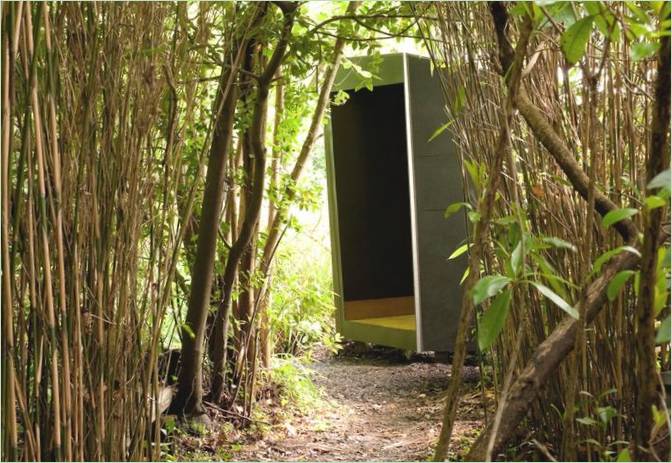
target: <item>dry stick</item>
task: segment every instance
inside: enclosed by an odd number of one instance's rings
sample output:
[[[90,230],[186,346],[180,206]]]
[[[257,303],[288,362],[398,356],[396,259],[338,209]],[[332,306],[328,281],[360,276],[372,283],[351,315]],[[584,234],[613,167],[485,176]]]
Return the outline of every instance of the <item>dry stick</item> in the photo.
[[[485,189],[485,195],[477,208],[481,216],[475,227],[473,245],[470,249],[469,258],[469,275],[465,281],[462,297],[460,317],[454,345],[453,361],[451,369],[451,380],[447,394],[447,400],[442,421],[442,426],[433,458],[433,461],[444,461],[447,455],[459,399],[459,390],[461,383],[461,371],[466,356],[467,338],[473,317],[474,308],[471,293],[472,288],[479,278],[479,271],[481,250],[485,245],[490,218],[500,177],[500,169],[506,151],[509,147],[509,138],[506,132],[502,130],[493,161],[488,174],[488,183]]]
[[[529,99],[524,89],[522,88],[515,102],[517,108],[526,121],[532,132],[554,158],[574,188],[584,199],[588,199],[590,187],[590,180],[583,170],[576,161],[574,156],[564,142],[549,123],[543,113]],[[614,227],[623,238],[624,242],[631,242],[637,237],[638,231],[632,220],[626,219],[616,223]],[[595,209],[603,216],[619,207],[600,191],[595,188]]]
[[[30,283],[30,306],[33,313],[32,322],[37,326],[38,315],[37,272],[37,265],[34,208],[32,205],[34,202],[34,182],[29,181],[27,199],[31,207],[28,207],[28,252]],[[34,360],[35,368],[33,389],[34,399],[36,403],[40,403],[40,398],[42,379],[42,370],[44,359],[44,335],[43,330],[37,330],[35,344],[37,352]],[[42,422],[42,407],[40,406],[35,409],[35,425],[36,443],[37,447],[36,452],[41,455],[40,428]],[[28,179],[33,179],[33,173],[32,162],[27,163],[27,171]],[[30,146],[30,138],[27,139],[26,145],[29,153],[32,149]]]
[[[583,105],[584,115],[582,130],[584,137],[583,143],[589,147],[589,164],[586,169],[589,173],[589,182],[587,199],[588,206],[585,210],[584,234],[585,238],[582,243],[581,258],[579,262],[580,275],[584,275],[582,283],[584,291],[590,281],[590,269],[592,262],[591,252],[593,243],[593,224],[595,204],[595,186],[596,166],[599,146],[597,136],[591,136],[593,130],[597,131],[597,117],[596,113],[597,99],[596,85],[600,72],[595,75],[590,74],[588,63],[582,63],[583,76],[585,84],[583,88],[586,93],[583,97],[589,104]],[[585,292],[581,292],[580,296],[579,313],[580,328],[576,332],[574,354],[570,356],[568,367],[569,371],[566,388],[565,401],[565,409],[563,417],[562,454],[566,460],[576,460],[576,443],[579,437],[575,430],[575,408],[576,396],[580,379],[579,372],[585,377],[586,371],[585,310]],[[603,61],[606,59],[609,43],[607,43]],[[581,357],[581,370],[578,365],[579,353]],[[587,444],[588,451],[590,455],[590,444]],[[569,85],[566,91],[571,92]],[[586,55],[591,55],[589,50]],[[495,438],[493,433],[490,438]]]
[[[520,351],[523,338],[523,325],[521,324],[517,333],[515,345],[513,353],[510,357],[507,371],[500,398],[492,425],[495,432],[491,433],[487,446],[486,451],[485,461],[489,462],[492,461],[492,452],[495,444],[494,437],[501,424],[503,413],[513,379],[513,375]]]
[[[56,239],[59,288],[59,298],[62,321],[61,332],[61,346],[63,353],[63,409],[65,456],[65,460],[72,460],[72,421],[70,359],[69,344],[67,325],[68,316],[66,307],[65,262],[65,255],[63,231],[63,208],[62,193],[61,160],[58,144],[58,135],[54,97],[56,87],[51,42],[51,31],[49,17],[49,6],[45,5],[43,9],[43,17],[45,28],[47,59],[49,70],[49,94],[48,98],[49,120],[49,135],[51,139],[51,149],[54,183],[54,199],[56,211]]]
[[[510,356],[508,368],[493,422],[493,429],[497,430],[500,426],[503,412],[511,384],[512,384],[515,367],[521,350],[525,323],[520,323],[513,352]],[[526,256],[525,241],[526,226],[521,207],[522,203],[518,191],[519,187],[517,182],[514,180],[518,178],[513,152],[513,150],[509,149],[507,159],[510,171],[510,175],[513,180],[512,185],[513,204],[519,206],[515,208],[516,217],[521,233],[520,243],[522,256],[520,266],[522,269],[526,269]],[[486,461],[491,461],[494,442],[494,432],[489,441],[486,453]],[[512,98],[516,95],[511,95],[507,100],[507,105],[510,105]],[[523,311],[523,320],[528,323],[527,314]],[[526,21],[525,27],[531,27],[530,23]],[[523,71],[521,78],[527,72]],[[510,126],[506,130],[511,131]],[[529,70],[530,65],[526,66]]]
[[[277,189],[281,153],[279,151],[280,145],[280,130],[281,124],[284,118],[285,106],[285,85],[282,74],[282,66],[276,76],[277,84],[275,90],[274,117],[272,133],[271,165],[269,183],[269,191],[273,192]],[[268,233],[274,218],[276,209],[269,199],[267,221]]]
[[[36,438],[32,428],[32,422],[29,415],[29,411],[24,397],[23,396],[23,392],[18,378],[14,374],[14,382],[13,386],[16,392],[16,400],[18,403],[23,416],[25,426],[26,426],[25,430],[27,445],[27,452],[24,457],[26,461],[30,459],[37,461],[40,459],[40,455],[37,453]],[[4,454],[5,460],[8,460],[8,456]]]
[[[61,458],[61,433],[60,380],[57,342],[56,323],[52,286],[51,259],[47,223],[46,203],[48,199],[46,192],[46,180],[44,147],[42,135],[42,122],[37,87],[38,87],[37,74],[33,72],[31,78],[31,103],[33,114],[38,176],[38,181],[40,201],[40,231],[42,242],[45,297],[47,309],[47,324],[52,345],[51,362],[50,366],[51,372],[53,417],[54,421],[53,428],[54,448],[57,460]],[[30,8],[25,8],[25,16],[26,26],[23,31],[27,36],[28,50],[33,60],[36,60],[32,34],[33,30]]]
[[[21,210],[23,191],[23,181],[24,165],[28,156],[27,141],[29,138],[27,135],[30,123],[28,123],[30,111],[27,105],[24,109],[24,122],[21,131],[20,139],[22,140],[20,158],[18,162],[15,190],[13,198],[13,202],[16,206],[14,218],[12,225],[13,231],[18,228],[19,217],[22,216]],[[23,24],[22,10],[24,3],[20,1],[15,19],[11,58],[7,62],[9,66],[15,67],[20,39],[24,48],[26,48],[25,37],[20,34],[21,25]],[[10,259],[10,269],[13,276],[15,269],[15,258],[17,251],[17,246],[13,246]],[[23,65],[25,77],[29,75],[27,64],[27,60],[24,53]],[[14,87],[14,79],[12,78],[10,85],[11,92],[15,92]],[[11,98],[9,104],[13,106],[15,98]],[[12,143],[12,139],[10,136],[10,150]]]
[[[461,372],[466,355],[467,338],[474,314],[474,308],[471,291],[479,277],[479,270],[482,253],[487,244],[488,229],[495,202],[495,194],[498,189],[501,176],[501,167],[510,147],[511,140],[509,129],[513,117],[512,102],[518,90],[523,60],[526,54],[532,27],[530,18],[526,15],[516,50],[506,50],[506,57],[499,57],[503,64],[510,64],[504,69],[507,73],[506,82],[508,89],[508,97],[501,125],[498,144],[489,172],[485,195],[477,208],[481,216],[475,227],[473,245],[470,250],[469,259],[469,274],[464,285],[460,316],[454,347],[450,386],[447,393],[447,402],[445,406],[441,430],[433,458],[434,461],[444,461],[447,455],[460,396],[459,391],[462,379]],[[490,5],[493,16],[500,16],[499,10],[505,7],[497,2]],[[504,39],[498,35],[498,41]]]
[[[171,98],[168,118],[169,122],[166,134],[166,146],[164,152],[165,166],[164,187],[163,198],[166,203],[168,199],[168,162],[170,156],[178,152],[182,140],[176,140],[178,132],[177,125],[178,102],[177,97],[177,92],[172,79],[172,70],[174,66],[174,57],[171,53],[171,66],[164,65]],[[156,303],[157,304],[155,319],[163,320],[168,302],[168,298],[172,293],[172,285],[175,274],[179,251],[182,245],[187,226],[183,225],[179,229],[174,240],[172,249],[169,256],[164,259],[163,287],[158,292]],[[149,354],[150,361],[147,369],[156,373],[152,379],[152,396],[159,397],[158,371],[156,364],[158,357],[158,344],[162,323],[157,322],[150,341]],[[196,187],[196,180],[189,190],[186,209],[180,223],[188,224],[192,214]],[[192,101],[194,97],[187,97],[186,119],[185,126],[191,120],[193,108]],[[154,440],[157,444],[160,440],[160,420],[154,420]],[[155,400],[154,416],[159,416],[165,409],[159,409],[160,400]],[[197,161],[200,168],[203,164],[205,157],[202,150]],[[174,181],[179,183],[179,161],[174,168],[176,173]],[[155,455],[151,458],[158,459],[160,452],[160,446],[154,445]],[[165,222],[165,216],[167,212],[167,204],[164,202],[162,222]],[[208,128],[205,139],[209,140],[212,128],[212,122]],[[173,36],[173,54],[178,29],[176,24],[175,32]],[[157,266],[159,270],[158,281],[162,281],[161,275],[161,262]],[[176,8],[176,16],[180,11],[180,4]],[[224,95],[229,91],[225,88]],[[148,384],[142,386],[147,389]],[[145,376],[145,381],[149,380]]]
[[[585,311],[585,292],[581,292],[580,296],[579,317],[580,326],[576,333],[574,348],[575,353],[570,359],[568,384],[565,405],[563,429],[563,442],[562,455],[566,460],[576,460],[576,442],[579,437],[575,430],[575,406],[578,383],[580,379],[579,372],[585,377],[587,373],[586,364],[586,345],[585,332],[586,328]],[[597,132],[596,97],[597,76],[585,77],[588,82],[588,95],[587,99],[589,103],[585,109],[588,114],[584,122],[587,127],[585,132],[590,137],[587,144],[590,148],[589,167],[589,186],[588,195],[586,199],[588,206],[585,211],[585,238],[583,242],[582,258],[580,262],[581,274],[586,276],[582,282],[583,289],[587,288],[590,281],[590,271],[592,263],[592,257],[591,253],[594,238],[593,229],[595,202],[596,165],[598,148],[597,137],[591,136],[593,129]],[[579,354],[581,354],[581,370],[578,366]],[[588,452],[590,456],[590,444],[587,443]]]
[[[656,315],[654,309],[656,296],[658,249],[658,235],[665,214],[664,207],[651,210],[644,209],[644,237],[643,241],[639,298],[635,321],[637,369],[637,413],[635,417],[636,437],[636,444],[635,452],[639,461],[651,458],[649,451],[653,420],[651,407],[657,402],[656,383],[652,380],[657,374],[656,363],[655,320]],[[655,85],[655,97],[651,120],[651,135],[647,165],[647,183],[658,174],[669,167],[669,154],[668,131],[670,116],[670,36],[663,36],[661,40],[657,63],[657,79]]]
[[[278,81],[275,91],[274,118],[272,137],[271,165],[270,170],[269,186],[268,190],[274,195],[277,189],[280,161],[279,142],[280,127],[284,116],[284,105],[285,101],[284,92],[284,83],[282,80],[282,68],[280,68],[276,77]],[[270,322],[268,313],[265,309],[268,303],[268,292],[264,288],[271,285],[272,275],[269,271],[263,280],[263,283],[256,296],[255,304],[261,305],[262,315],[260,323],[261,362],[264,368],[270,368],[272,350],[271,343]],[[267,206],[268,212],[266,227],[266,235],[270,235],[276,212],[276,208],[273,204],[270,195]]]
[[[18,439],[17,431],[15,390],[14,385],[15,379],[13,319],[12,283],[9,262],[9,159],[11,127],[9,84],[10,77],[9,70],[9,41],[6,37],[3,41],[3,59],[4,63],[2,85],[2,242],[2,330],[3,376],[3,402],[4,412],[2,418],[2,423],[7,441],[5,451],[5,458],[15,459]]]

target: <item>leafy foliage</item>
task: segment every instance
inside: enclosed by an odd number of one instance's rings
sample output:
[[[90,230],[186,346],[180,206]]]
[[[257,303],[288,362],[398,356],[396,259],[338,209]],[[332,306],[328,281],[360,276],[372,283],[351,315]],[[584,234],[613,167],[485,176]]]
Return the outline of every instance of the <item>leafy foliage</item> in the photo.
[[[302,355],[309,354],[311,350],[318,346],[323,346],[332,351],[338,350],[339,338],[335,330],[333,296],[331,289],[331,276],[329,256],[325,249],[313,248],[314,244],[307,236],[296,235],[293,239],[285,241],[284,248],[277,259],[275,277],[271,302],[268,308],[272,331],[274,335],[275,351],[280,354]]]
[[[579,20],[573,24],[566,30],[562,36],[560,44],[567,60],[571,64],[575,64],[582,58],[585,53],[588,41],[593,28],[594,18],[593,16],[588,16]]]
[[[505,290],[498,295],[494,300],[489,309],[480,317],[478,325],[478,342],[480,350],[486,350],[492,345],[503,328],[508,314],[511,301],[511,290]]]

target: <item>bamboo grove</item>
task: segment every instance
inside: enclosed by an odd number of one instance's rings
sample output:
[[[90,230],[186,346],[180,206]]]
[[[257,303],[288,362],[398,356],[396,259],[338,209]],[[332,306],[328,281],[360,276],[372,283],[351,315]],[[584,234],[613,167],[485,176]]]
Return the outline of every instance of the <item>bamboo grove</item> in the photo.
[[[455,4],[436,5],[438,21],[425,24],[424,35],[441,74],[448,108],[455,123],[449,128],[460,145],[464,174],[474,188],[468,195],[469,218],[474,222],[469,272],[465,285],[472,288],[462,307],[465,336],[476,305],[505,288],[490,304],[478,305],[478,342],[490,358],[499,406],[466,458],[472,460],[495,458],[508,442],[528,442],[531,448],[519,450],[542,459],[576,460],[621,458],[664,459],[669,458],[669,423],[658,371],[670,370],[669,336],[656,338],[655,326],[669,326],[669,205],[669,149],[670,91],[669,4],[593,3],[579,5],[561,2],[549,5]],[[451,433],[460,379],[453,377],[436,459],[443,459]],[[461,366],[462,358],[455,356],[453,368]],[[498,289],[482,296],[490,287]]]
[[[670,371],[669,326],[669,231],[670,3],[599,2],[473,3],[338,2],[316,15],[307,2],[18,2],[2,3],[2,242],[2,452],[4,460],[161,460],[164,412],[207,423],[207,407],[214,407],[249,423],[258,397],[260,380],[278,346],[270,318],[276,255],[299,207],[315,207],[319,199],[302,175],[310,167],[330,102],[339,65],[353,66],[347,54],[376,54],[384,40],[410,37],[426,48],[443,83],[447,122],[436,135],[455,137],[466,185],[464,203],[447,206],[447,214],[466,213],[470,224],[461,318],[452,371],[462,368],[471,336],[477,341],[484,385],[491,378],[498,402],[466,458],[477,461],[518,456],[541,459],[669,459],[669,420],[659,371]],[[461,375],[452,375],[436,460],[446,458],[459,398]],[[356,69],[366,87],[377,71]]]

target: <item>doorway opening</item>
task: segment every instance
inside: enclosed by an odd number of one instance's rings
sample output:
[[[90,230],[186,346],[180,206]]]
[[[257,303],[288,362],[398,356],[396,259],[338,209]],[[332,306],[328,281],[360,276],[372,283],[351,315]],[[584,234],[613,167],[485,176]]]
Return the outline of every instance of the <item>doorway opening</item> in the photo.
[[[371,325],[400,330],[415,332],[415,317],[409,176],[405,113],[404,84],[377,86],[372,90],[349,91],[349,99],[345,104],[332,107],[331,119],[333,139],[338,141],[334,146],[334,165],[343,288],[344,319],[359,325]]]

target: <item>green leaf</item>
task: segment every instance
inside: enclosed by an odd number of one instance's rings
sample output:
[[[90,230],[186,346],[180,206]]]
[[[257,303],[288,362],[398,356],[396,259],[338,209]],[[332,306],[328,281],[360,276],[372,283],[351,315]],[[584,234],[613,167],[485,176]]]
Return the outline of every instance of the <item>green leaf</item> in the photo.
[[[593,16],[599,15],[601,11],[601,6],[599,1],[584,1],[583,4],[589,14]]]
[[[500,218],[494,219],[493,222],[499,225],[506,226],[508,226],[514,223],[517,223],[518,219],[514,216],[513,215],[509,215]]]
[[[638,42],[633,44],[630,49],[630,55],[633,61],[639,61],[648,58],[652,56],[658,51],[660,44],[645,41],[643,42]]]
[[[617,457],[616,460],[618,462],[629,462],[633,461],[630,455],[629,450],[628,448],[624,448],[619,452]]]
[[[568,28],[562,35],[560,42],[562,50],[568,62],[572,65],[576,63],[582,58],[585,53],[587,44],[593,27],[594,17],[592,16],[588,16],[578,21]]]
[[[360,66],[353,62],[353,61],[346,59],[342,64],[342,65],[345,69],[352,68],[358,74],[362,77],[366,79],[370,79],[374,77],[372,73],[364,69]]]
[[[534,3],[535,5],[542,6],[550,6],[555,4],[558,3],[559,0],[535,0]],[[524,6],[526,2],[522,2],[523,4]]]
[[[444,213],[444,218],[447,219],[453,215],[457,212],[463,207],[468,208],[466,209],[472,210],[473,208],[470,203],[462,202],[455,202],[457,203],[450,204],[446,209]]]
[[[636,20],[631,18],[626,18],[627,26],[627,35],[630,40],[633,41],[642,37],[648,37],[650,34],[650,32],[646,25],[636,22]]]
[[[608,251],[607,251],[598,257],[593,264],[593,273],[599,273],[603,265],[612,258],[621,253],[625,251],[630,252],[641,257],[641,253],[635,248],[631,246],[621,246]]]
[[[516,4],[512,6],[509,10],[510,15],[513,16],[523,16],[527,14],[528,10],[525,4],[525,2],[516,2]]]
[[[168,434],[172,434],[173,432],[176,428],[176,422],[175,417],[171,415],[167,415],[164,419],[164,425],[165,429]]]
[[[645,198],[645,204],[647,208],[647,209],[651,210],[664,206],[666,203],[665,199],[664,199],[659,196],[655,195],[652,195]]]
[[[573,318],[578,319],[579,315],[578,311],[558,295],[549,288],[541,284],[537,283],[532,283],[542,295],[546,296],[550,300]]]
[[[187,323],[183,323],[181,326],[182,329],[193,339],[195,338],[195,334],[191,327]]]
[[[578,417],[580,418],[576,418],[576,421],[582,424],[589,426],[593,426],[598,424],[599,423],[595,420],[589,417]]]
[[[616,42],[619,39],[621,32],[620,24],[614,19],[613,15],[609,14],[606,15],[602,14],[596,17],[596,24],[601,33],[606,37],[609,37],[612,42]]]
[[[669,279],[669,275],[665,270],[670,264],[669,248],[665,246],[658,248],[657,256],[656,271],[657,279],[654,294],[654,314],[657,316],[660,312],[667,304],[670,283]]]
[[[511,266],[514,275],[517,275],[521,263],[523,258],[523,242],[524,241],[520,240],[511,255]]]
[[[470,268],[468,267],[467,267],[464,272],[459,284],[462,285],[468,276],[470,272]]]
[[[668,315],[662,322],[657,332],[656,339],[656,344],[665,344],[670,342],[671,338],[671,317]]]
[[[479,171],[479,165],[475,162],[470,161],[465,159],[464,164],[466,169],[473,184],[477,191],[479,191],[481,187],[481,177]]]
[[[672,170],[668,169],[658,174],[648,183],[647,187],[648,189],[665,188],[670,189],[672,181],[671,171]]]
[[[469,243],[466,243],[456,249],[448,258],[448,260],[456,259],[458,257],[462,255],[467,251],[469,247]]]
[[[532,258],[542,270],[541,274],[548,282],[552,289],[562,297],[566,299],[566,292],[564,288],[561,283],[565,283],[565,280],[558,276],[557,271],[544,257],[537,254],[532,253],[531,256]]]
[[[457,114],[463,109],[466,98],[466,90],[462,85],[458,90],[455,98],[450,105],[453,114]]]
[[[600,448],[604,446],[601,443],[594,439],[590,438],[584,440],[581,442],[587,443],[593,445],[597,448]]]
[[[617,411],[614,407],[610,406],[603,407],[597,407],[598,416],[604,425],[608,424],[611,419],[617,415]]]
[[[439,127],[432,135],[428,140],[428,143],[432,141],[447,129],[454,121],[455,120],[450,120],[445,124]]]
[[[542,237],[542,241],[555,247],[560,248],[568,249],[574,252],[578,251],[577,250],[576,246],[566,241],[556,237]]]
[[[498,295],[494,300],[490,307],[480,318],[478,324],[478,341],[481,351],[488,349],[496,339],[503,327],[509,310],[511,298],[511,290],[507,289]]]
[[[672,264],[672,251],[670,247],[660,247],[659,250],[659,260],[660,258],[661,269],[665,269],[669,268]]]
[[[635,271],[631,270],[624,270],[615,275],[609,284],[607,290],[608,299],[611,301],[615,300],[622,288],[629,279],[634,275]]]
[[[631,2],[625,2],[626,7],[632,12],[640,23],[647,24],[649,20],[645,12],[640,8],[633,2],[629,1]]]
[[[557,2],[547,8],[550,15],[555,21],[563,24],[566,28],[570,26],[576,22],[572,7],[570,2],[561,1],[563,2]]]
[[[476,306],[480,304],[485,300],[494,296],[502,289],[510,283],[511,279],[502,275],[490,275],[482,278],[475,284],[472,292],[473,302]]]
[[[477,223],[479,220],[480,222],[481,217],[480,213],[476,211],[469,211],[467,214],[468,218],[472,223]]]
[[[595,23],[598,29],[605,37],[609,37],[612,42],[617,41],[620,33],[620,27],[618,23],[611,12],[598,1],[583,2],[589,14],[595,16]]]
[[[638,210],[633,208],[622,208],[611,211],[604,216],[602,220],[602,227],[607,228],[616,223],[625,219],[633,216],[638,213]]]
[[[656,427],[661,427],[666,424],[667,419],[665,410],[659,410],[655,405],[651,405],[651,408],[654,421]]]
[[[667,304],[668,295],[667,284],[668,279],[666,274],[659,269],[657,272],[657,280],[656,285],[654,289],[654,314],[657,316],[660,312]]]

